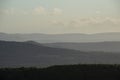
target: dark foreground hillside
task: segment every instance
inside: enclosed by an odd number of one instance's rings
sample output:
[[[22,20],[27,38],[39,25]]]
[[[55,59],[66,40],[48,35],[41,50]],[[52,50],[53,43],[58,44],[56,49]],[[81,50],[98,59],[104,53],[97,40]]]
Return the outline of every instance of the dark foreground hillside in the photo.
[[[0,71],[0,80],[120,80],[120,65],[68,65],[64,66],[56,66],[45,68],[1,68]]]

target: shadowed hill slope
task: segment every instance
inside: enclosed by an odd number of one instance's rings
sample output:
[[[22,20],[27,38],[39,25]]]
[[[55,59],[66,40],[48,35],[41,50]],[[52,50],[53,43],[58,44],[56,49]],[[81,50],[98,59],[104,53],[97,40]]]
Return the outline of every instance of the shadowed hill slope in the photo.
[[[45,66],[61,64],[76,64],[80,63],[87,64],[107,64],[119,64],[120,62],[120,54],[118,53],[112,53],[96,52],[83,52],[75,50],[65,49],[57,48],[53,48],[44,46],[41,44],[37,45],[29,42],[14,42],[4,41],[0,41],[0,67],[11,67],[28,66]]]

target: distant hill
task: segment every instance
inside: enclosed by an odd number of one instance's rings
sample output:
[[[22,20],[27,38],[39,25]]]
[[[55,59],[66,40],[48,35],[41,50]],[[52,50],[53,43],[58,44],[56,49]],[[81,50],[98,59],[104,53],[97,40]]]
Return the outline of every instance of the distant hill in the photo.
[[[90,52],[91,51],[95,51],[108,52],[116,52],[120,53],[120,42],[89,42],[85,43],[51,43],[43,44],[50,47],[64,48],[67,49],[72,49],[77,50]]]
[[[105,33],[91,34],[83,34],[77,33],[79,34],[75,33],[77,34],[73,33],[74,34],[70,33],[72,34],[43,34],[37,33],[39,34],[35,33],[37,34],[33,33],[35,34],[12,34],[0,33],[0,40],[13,41],[26,41],[30,40],[35,41],[41,43],[48,43],[63,42],[96,42],[111,41],[120,41],[120,33]]]
[[[52,65],[69,64],[80,64],[78,63],[85,64],[120,64],[120,54],[118,53],[112,53],[96,52],[83,52],[76,50],[65,49],[59,48],[55,48],[43,46],[42,44],[37,45],[29,42],[22,42],[6,41],[0,41],[0,67],[12,67],[29,66],[48,66]]]

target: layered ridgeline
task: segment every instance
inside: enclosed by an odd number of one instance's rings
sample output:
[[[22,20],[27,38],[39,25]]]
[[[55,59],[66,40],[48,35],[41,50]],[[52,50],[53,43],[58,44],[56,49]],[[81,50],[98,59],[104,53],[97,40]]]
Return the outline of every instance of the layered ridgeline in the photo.
[[[116,41],[110,42],[106,41],[108,42],[93,42],[79,43],[72,43],[74,42],[70,43],[71,42],[63,43],[49,43],[43,44],[50,47],[64,48],[67,49],[72,49],[77,50],[91,52],[91,51],[95,51],[99,52],[97,51],[106,52],[120,53],[120,41]]]
[[[120,33],[105,33],[91,34],[79,34],[81,33],[75,34],[12,34],[0,33],[0,40],[13,41],[25,41],[30,40],[42,43],[48,43],[63,42],[96,42],[111,41],[120,41]]]
[[[6,41],[0,41],[0,67],[12,67],[29,66],[48,66],[53,65],[70,64],[102,64],[120,64],[120,54],[118,53],[112,53],[96,52],[81,52],[83,51],[69,49],[55,48],[45,46],[42,44],[37,43],[29,41],[27,42],[22,42]]]

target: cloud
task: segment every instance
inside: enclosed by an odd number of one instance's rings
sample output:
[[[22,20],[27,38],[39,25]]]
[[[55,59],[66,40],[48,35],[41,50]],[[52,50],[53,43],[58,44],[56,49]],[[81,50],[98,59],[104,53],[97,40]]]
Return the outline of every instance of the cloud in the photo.
[[[2,9],[0,10],[0,14],[5,15],[14,15],[15,13],[15,9],[14,8],[10,8],[8,9]]]
[[[68,26],[78,27],[83,26],[96,25],[104,25],[105,24],[110,25],[111,24],[116,25],[120,25],[120,18],[106,17],[90,17],[86,18],[82,18],[70,20],[68,23]]]
[[[81,18],[77,18],[65,20],[60,19],[62,20],[52,20],[50,21],[50,25],[57,26],[71,27],[77,27],[75,28],[82,27],[87,26],[85,27],[94,26],[102,26],[100,27],[105,26],[120,26],[120,18],[110,17],[95,17],[91,16],[93,17]]]
[[[51,22],[50,20],[50,24],[56,26],[65,26],[65,23],[61,21],[56,20],[52,20]]]
[[[30,13],[31,12],[25,11],[27,10],[22,10],[13,8],[9,8],[7,9],[1,9],[0,12],[1,15],[26,15]]]
[[[34,9],[29,10],[25,10],[13,8],[3,9],[0,10],[0,14],[5,15],[29,15],[27,14],[32,15],[43,15],[52,16],[56,16],[61,15],[63,11],[59,8],[56,8],[48,9],[42,6],[37,6],[39,7],[35,7]]]
[[[22,11],[21,14],[26,15],[30,14],[26,11]]]
[[[64,12],[59,8],[55,8],[53,9],[51,14],[54,15],[60,15]]]
[[[50,15],[55,16],[61,15],[63,11],[59,8],[47,9],[44,7],[40,6],[35,8],[34,8],[32,12],[34,13],[32,14],[36,14],[41,15],[45,14],[49,16],[52,16]]]
[[[33,10],[33,14],[45,14],[46,13],[46,9],[44,7],[40,6],[38,7],[37,7]]]

